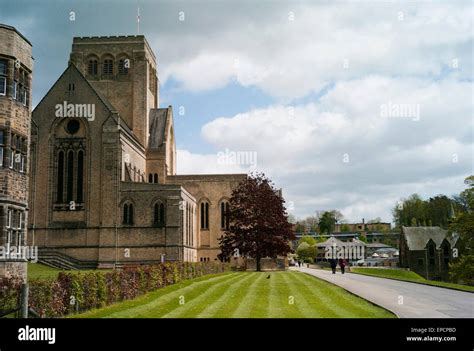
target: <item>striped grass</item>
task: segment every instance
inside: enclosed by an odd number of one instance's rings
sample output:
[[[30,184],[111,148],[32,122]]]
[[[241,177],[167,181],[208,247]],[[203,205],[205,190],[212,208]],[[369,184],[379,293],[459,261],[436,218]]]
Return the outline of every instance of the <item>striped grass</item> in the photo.
[[[154,291],[136,299],[119,303],[100,309],[73,316],[80,318],[390,318],[395,317],[392,313],[349,293],[341,288],[319,279],[296,271],[286,272],[236,272],[212,275],[186,281]]]

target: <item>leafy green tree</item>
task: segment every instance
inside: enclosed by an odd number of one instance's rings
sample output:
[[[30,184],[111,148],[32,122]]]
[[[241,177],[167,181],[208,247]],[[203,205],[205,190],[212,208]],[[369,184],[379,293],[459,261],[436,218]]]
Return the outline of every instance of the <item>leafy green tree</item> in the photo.
[[[331,234],[334,230],[337,221],[335,212],[333,211],[327,211],[323,213],[319,219],[319,230],[320,228],[322,234],[326,233],[327,234]]]
[[[457,281],[461,281],[467,284],[474,285],[474,176],[470,176],[464,181],[468,188],[462,192],[460,196],[466,200],[467,208],[467,212],[458,213],[457,217],[451,224],[449,228],[450,232],[459,234],[459,238],[457,243],[458,255],[450,264],[450,275],[453,280]]]
[[[310,246],[312,246],[316,244],[317,243],[315,239],[313,237],[306,235],[304,235],[299,239],[298,244],[299,245],[303,244],[301,243],[306,243]]]
[[[317,248],[316,245],[310,245],[306,242],[302,242],[298,247],[296,251],[297,254],[299,259],[303,260],[305,262],[313,262],[313,260],[316,256],[317,252]]]

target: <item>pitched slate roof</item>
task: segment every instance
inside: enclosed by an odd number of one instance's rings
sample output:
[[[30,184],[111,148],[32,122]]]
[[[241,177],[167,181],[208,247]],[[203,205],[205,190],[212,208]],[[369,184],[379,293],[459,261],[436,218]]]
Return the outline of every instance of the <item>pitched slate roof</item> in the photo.
[[[448,235],[448,231],[443,229],[439,227],[402,227],[402,232],[406,240],[409,250],[424,250],[429,240],[433,240],[438,250],[443,242],[445,238],[451,246],[455,245],[458,239],[456,235]]]
[[[320,243],[317,244],[317,247],[324,247],[336,245],[337,246],[364,246],[367,244],[357,239],[352,240],[354,241],[350,241],[344,242],[340,240],[333,236],[332,235],[329,239],[324,242]]]
[[[168,108],[159,108],[155,109],[151,109],[149,118],[150,122],[150,128],[149,133],[150,131],[149,143],[148,147],[151,149],[155,149],[161,146],[165,140],[165,132],[168,119]]]

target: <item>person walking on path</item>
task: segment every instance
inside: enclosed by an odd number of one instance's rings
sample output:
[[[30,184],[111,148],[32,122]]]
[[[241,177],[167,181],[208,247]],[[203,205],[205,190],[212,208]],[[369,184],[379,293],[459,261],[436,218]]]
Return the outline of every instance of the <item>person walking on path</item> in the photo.
[[[337,273],[336,272],[337,263],[336,259],[330,259],[330,264],[332,271],[333,274]]]
[[[346,264],[344,259],[340,258],[339,261],[339,265],[341,269],[341,273],[344,274],[345,272],[345,266]]]

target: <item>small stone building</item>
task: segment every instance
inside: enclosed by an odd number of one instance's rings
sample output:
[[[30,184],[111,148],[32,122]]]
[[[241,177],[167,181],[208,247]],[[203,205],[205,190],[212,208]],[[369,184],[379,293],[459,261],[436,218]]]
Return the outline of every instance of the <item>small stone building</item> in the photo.
[[[427,279],[436,280],[443,280],[448,278],[448,264],[453,258],[453,252],[455,248],[457,240],[457,236],[448,234],[448,231],[438,227],[402,227],[400,242],[399,258],[400,266],[404,268],[408,268]]]

